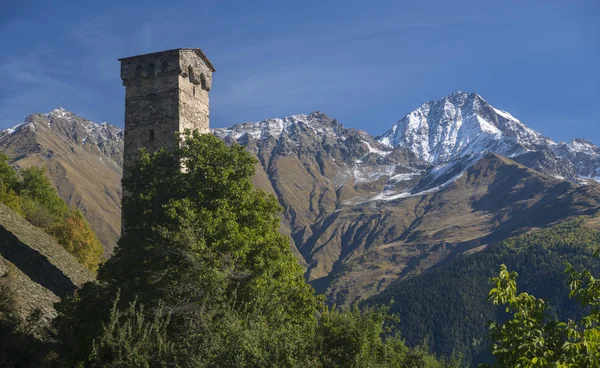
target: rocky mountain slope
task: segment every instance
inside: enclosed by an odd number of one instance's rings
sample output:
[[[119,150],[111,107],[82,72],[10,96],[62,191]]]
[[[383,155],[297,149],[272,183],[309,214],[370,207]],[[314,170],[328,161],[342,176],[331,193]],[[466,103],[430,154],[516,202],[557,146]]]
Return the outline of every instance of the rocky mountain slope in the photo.
[[[486,151],[490,151],[508,157],[515,156],[534,149],[540,145],[546,145],[552,142],[526,126],[507,112],[496,109],[490,105],[477,94],[469,94],[458,91],[438,100],[425,103],[407,115],[388,131],[377,139],[382,143],[391,147],[407,147],[418,156],[421,160],[435,164],[439,164],[469,154],[475,154]]]
[[[0,202],[0,285],[7,287],[15,303],[15,307],[20,314],[26,316],[36,309],[41,311],[42,321],[46,322],[53,318],[56,314],[53,306],[60,298],[73,292],[84,283],[93,279],[93,275],[51,237],[42,230],[32,225]]]
[[[12,164],[18,167],[41,166],[46,168],[60,195],[66,200],[68,204],[81,210],[99,236],[106,249],[106,255],[110,254],[120,234],[120,186],[123,142],[121,130],[107,123],[99,125],[61,109],[57,109],[47,114],[34,114],[27,117],[23,123],[0,133],[0,150],[5,151],[12,159]]]
[[[565,178],[600,178],[600,148],[582,139],[557,143],[529,128],[509,113],[495,108],[474,92],[470,94],[458,91],[438,100],[425,103],[415,110],[408,114],[389,130],[376,139],[389,147],[407,147],[422,160],[434,164],[441,164],[464,156],[488,151],[513,159],[545,173]]]
[[[319,290],[338,302],[352,301],[379,292],[396,279],[409,277],[466,250],[477,249],[508,236],[575,215],[591,213],[599,209],[600,185],[593,178],[600,180],[600,148],[582,140],[557,143],[532,130],[508,113],[493,107],[478,95],[456,92],[439,100],[428,102],[407,115],[382,136],[374,137],[366,132],[346,127],[321,112],[236,125],[222,129],[214,129],[212,133],[228,142],[242,144],[258,158],[254,185],[277,196],[284,209],[282,230],[291,236],[295,253],[307,269],[307,278]],[[0,149],[6,150],[18,165],[45,165],[63,197],[83,210],[110,252],[118,233],[119,221],[119,183],[123,133],[108,124],[97,125],[60,109],[47,114],[33,114],[20,126],[6,130],[0,136]]]
[[[600,188],[596,182],[586,178],[598,176],[593,171],[600,161],[596,151],[568,143],[557,144],[527,127],[508,113],[494,108],[478,95],[456,92],[440,100],[427,103],[409,114],[385,134],[376,138],[365,132],[346,128],[322,112],[238,125],[224,129],[215,129],[213,133],[227,141],[244,145],[259,158],[256,185],[277,195],[285,210],[284,222],[307,268],[307,277],[316,287],[338,302],[351,301],[383,290],[390,282],[424,270],[448,257],[473,248],[477,248],[533,227],[543,226],[566,217],[598,211]],[[571,161],[577,154],[586,158]]]

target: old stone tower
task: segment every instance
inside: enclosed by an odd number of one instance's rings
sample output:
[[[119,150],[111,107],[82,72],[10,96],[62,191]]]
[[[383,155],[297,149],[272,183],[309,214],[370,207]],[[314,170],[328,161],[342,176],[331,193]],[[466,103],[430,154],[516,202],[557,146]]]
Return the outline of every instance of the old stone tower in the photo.
[[[209,133],[209,93],[212,81],[212,74],[215,70],[212,64],[200,49],[175,49],[119,59],[121,63],[121,78],[126,89],[125,110],[123,177],[127,177],[129,167],[139,159],[139,148],[144,147],[151,152],[163,148],[170,148],[173,144],[174,132],[182,132],[187,129]],[[123,186],[123,198],[128,196],[127,188]]]
[[[127,176],[127,168],[138,160],[139,148],[145,147],[151,152],[161,148],[168,148],[172,146],[174,132],[182,132],[186,129],[197,130],[203,133],[209,132],[209,93],[212,81],[212,74],[215,70],[212,64],[200,49],[175,49],[119,59],[121,63],[121,78],[126,89],[125,114],[123,176]]]

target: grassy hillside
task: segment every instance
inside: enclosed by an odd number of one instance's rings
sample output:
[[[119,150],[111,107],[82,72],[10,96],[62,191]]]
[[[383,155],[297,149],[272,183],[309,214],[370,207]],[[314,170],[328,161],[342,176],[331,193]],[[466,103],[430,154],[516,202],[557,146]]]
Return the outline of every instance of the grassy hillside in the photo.
[[[510,238],[474,254],[460,256],[423,274],[394,284],[380,294],[367,300],[366,304],[379,305],[392,303],[391,312],[400,315],[399,327],[408,344],[419,344],[427,337],[433,350],[438,354],[449,356],[454,352],[463,353],[466,359],[478,363],[491,360],[487,335],[489,321],[504,321],[507,317],[503,310],[495,307],[487,299],[490,288],[489,281],[497,272],[500,264],[506,264],[509,269],[519,273],[519,291],[525,291],[544,299],[552,307],[551,313],[561,318],[579,318],[583,312],[568,296],[567,277],[564,273],[566,260],[579,269],[586,268],[596,275],[600,275],[600,263],[593,255],[593,251],[600,246],[600,218],[581,217],[537,232]]]
[[[22,315],[26,315],[38,308],[42,312],[45,319],[54,317],[53,303],[58,302],[60,297],[70,294],[78,287],[84,283],[93,279],[92,274],[87,270],[71,255],[49,235],[42,230],[32,225],[9,208],[0,203],[0,284],[13,291],[14,307]]]
[[[103,248],[100,242],[81,212],[70,208],[60,197],[45,174],[44,169],[33,167],[24,169],[19,172],[8,164],[8,157],[0,152],[0,201],[24,218],[33,225],[42,229],[48,233],[83,265],[87,268],[95,272],[102,259]]]

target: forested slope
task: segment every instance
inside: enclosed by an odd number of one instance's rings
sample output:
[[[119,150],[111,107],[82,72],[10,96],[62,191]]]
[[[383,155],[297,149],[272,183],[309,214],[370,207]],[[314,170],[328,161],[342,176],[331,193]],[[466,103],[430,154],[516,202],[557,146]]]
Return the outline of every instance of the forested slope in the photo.
[[[467,360],[477,363],[491,360],[489,341],[487,337],[489,321],[506,321],[507,315],[503,309],[495,307],[487,299],[490,288],[489,281],[496,274],[500,264],[506,264],[509,269],[519,273],[519,292],[525,291],[545,300],[551,307],[551,313],[562,319],[577,319],[585,312],[568,298],[569,292],[567,285],[568,275],[564,274],[566,260],[579,269],[587,268],[596,276],[600,274],[600,263],[593,255],[594,250],[600,246],[599,218],[581,217],[537,232],[511,238],[474,254],[460,256],[456,259],[421,275],[392,285],[382,293],[367,300],[365,304],[378,305],[393,303],[390,312],[399,314],[399,329],[409,345],[418,344],[427,338],[434,352],[448,357],[454,352],[461,352]]]

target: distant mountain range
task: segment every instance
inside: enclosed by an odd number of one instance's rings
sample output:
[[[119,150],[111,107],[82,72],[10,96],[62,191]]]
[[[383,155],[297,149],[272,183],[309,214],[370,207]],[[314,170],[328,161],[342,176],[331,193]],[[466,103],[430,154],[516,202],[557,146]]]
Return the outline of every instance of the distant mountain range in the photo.
[[[582,139],[557,143],[526,126],[507,112],[494,108],[479,95],[457,92],[438,100],[428,102],[408,114],[382,136],[375,137],[364,131],[348,128],[321,112],[242,124],[212,131],[227,142],[242,144],[258,158],[254,185],[277,196],[284,209],[282,231],[292,236],[294,252],[307,269],[307,277],[319,291],[326,293],[331,301],[348,302],[378,293],[393,281],[414,275],[464,251],[475,251],[506,237],[577,215],[592,213],[600,208],[600,148]],[[83,210],[110,253],[119,234],[120,181],[123,148],[122,131],[109,124],[98,125],[58,108],[47,114],[32,114],[20,125],[0,133],[0,149],[7,151],[17,166],[45,165],[63,198]]]

